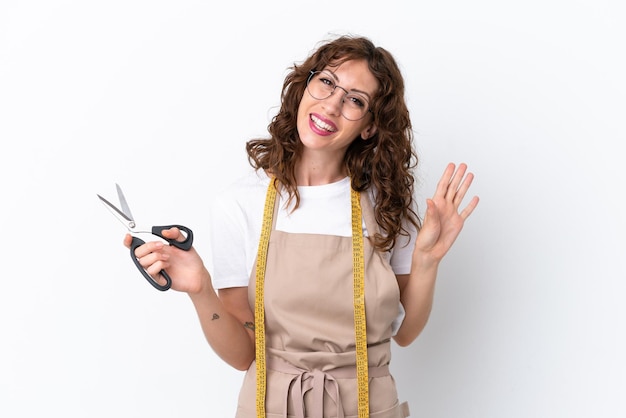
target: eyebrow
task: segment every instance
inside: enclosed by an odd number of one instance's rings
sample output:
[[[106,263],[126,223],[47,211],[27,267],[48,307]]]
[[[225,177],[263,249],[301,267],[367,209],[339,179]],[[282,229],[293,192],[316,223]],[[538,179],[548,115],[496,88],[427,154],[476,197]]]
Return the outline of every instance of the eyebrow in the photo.
[[[364,91],[357,89],[353,89],[355,88],[351,89],[350,88],[350,92],[354,92],[359,93],[363,95],[367,96],[368,100],[371,100],[371,95],[368,93]],[[336,82],[340,81],[336,74],[332,71],[329,69],[324,69],[323,72],[326,72],[332,75]]]

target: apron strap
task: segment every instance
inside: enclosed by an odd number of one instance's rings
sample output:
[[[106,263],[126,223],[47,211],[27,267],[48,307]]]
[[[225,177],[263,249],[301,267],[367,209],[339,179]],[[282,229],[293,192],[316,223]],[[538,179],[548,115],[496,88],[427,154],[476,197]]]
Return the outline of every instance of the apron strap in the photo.
[[[368,192],[362,192],[361,196],[362,216],[366,226],[369,237],[373,237],[375,234],[380,232],[379,226],[375,220],[375,217],[372,203]]]

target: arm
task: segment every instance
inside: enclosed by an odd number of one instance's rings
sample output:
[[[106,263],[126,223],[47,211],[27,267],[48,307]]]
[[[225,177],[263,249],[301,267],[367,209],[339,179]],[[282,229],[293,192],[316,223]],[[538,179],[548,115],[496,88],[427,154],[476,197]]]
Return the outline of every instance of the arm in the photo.
[[[158,278],[159,271],[166,269],[172,279],[172,289],[188,293],[199,317],[202,329],[209,344],[219,357],[238,370],[246,370],[255,358],[253,325],[248,325],[253,329],[246,328],[245,323],[253,323],[253,315],[247,303],[247,288],[224,289],[221,299],[213,288],[210,275],[194,248],[184,251],[172,246],[166,245],[159,241],[147,243],[136,249],[135,253],[141,264],[153,277]],[[184,239],[177,228],[163,231],[165,238]],[[128,234],[123,243],[128,247],[132,238]]]
[[[255,357],[254,316],[247,303],[247,287],[222,289],[218,297],[216,293],[212,288],[197,294],[189,294],[198,315],[204,335],[210,345],[219,357],[238,370],[247,370]]]
[[[479,201],[478,197],[474,196],[465,208],[459,212],[460,205],[473,180],[473,174],[466,172],[467,168],[466,164],[460,164],[457,170],[454,164],[450,163],[446,168],[438,184],[433,198],[427,200],[427,207],[423,225],[417,237],[413,254],[410,274],[397,276],[400,290],[400,298],[406,312],[405,318],[394,339],[400,346],[406,346],[415,340],[427,323],[432,308],[436,278],[439,264],[451,247],[461,231],[465,221],[472,213]]]

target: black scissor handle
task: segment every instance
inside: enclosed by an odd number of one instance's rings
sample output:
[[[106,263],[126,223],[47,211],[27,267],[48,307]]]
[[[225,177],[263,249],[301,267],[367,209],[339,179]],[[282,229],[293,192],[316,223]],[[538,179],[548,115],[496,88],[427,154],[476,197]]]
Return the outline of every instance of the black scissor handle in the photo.
[[[165,270],[161,270],[160,273],[166,280],[166,284],[164,285],[159,284],[141,265],[138,260],[135,254],[135,249],[146,243],[141,239],[133,236],[131,245],[130,250],[131,257],[136,266],[149,283],[158,290],[163,291],[168,290],[171,286],[172,282],[170,277]]]
[[[165,226],[153,226],[151,232],[155,235],[160,237],[167,241],[169,244],[185,251],[187,251],[192,247],[193,241],[193,234],[192,230],[187,227],[180,225],[167,225]],[[164,238],[161,231],[175,227],[182,231],[186,237],[184,241],[180,241]]]

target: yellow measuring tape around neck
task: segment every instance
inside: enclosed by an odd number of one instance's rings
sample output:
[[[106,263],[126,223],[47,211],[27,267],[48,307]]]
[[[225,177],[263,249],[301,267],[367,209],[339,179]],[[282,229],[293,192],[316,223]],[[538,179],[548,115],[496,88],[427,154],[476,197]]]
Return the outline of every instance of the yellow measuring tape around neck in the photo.
[[[358,418],[369,418],[369,395],[366,320],[365,313],[364,270],[362,216],[359,192],[351,190],[353,261],[354,291],[354,323],[356,346],[356,363],[358,390]],[[265,418],[266,378],[266,355],[265,332],[264,299],[264,289],[266,262],[273,215],[277,191],[274,178],[272,178],[267,190],[261,234],[257,258],[255,288],[255,316],[256,384],[256,402],[257,418]]]
[[[266,378],[266,358],[264,300],[264,291],[265,273],[270,232],[271,233],[273,213],[276,196],[276,189],[275,180],[272,178],[267,190],[261,234],[258,251],[256,271],[255,290],[255,336],[256,378],[256,409],[258,418],[265,418]]]
[[[362,220],[360,198],[360,193],[351,189],[352,225],[353,258],[354,296],[354,322],[356,346],[356,359],[358,390],[358,418],[369,418],[369,399],[368,364],[365,307],[364,273],[363,237]]]

